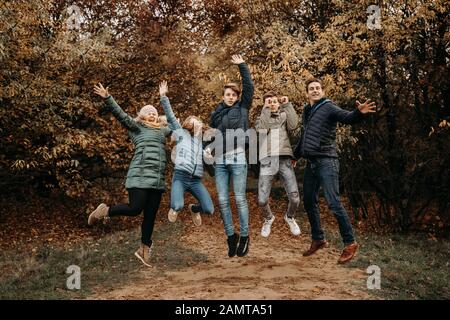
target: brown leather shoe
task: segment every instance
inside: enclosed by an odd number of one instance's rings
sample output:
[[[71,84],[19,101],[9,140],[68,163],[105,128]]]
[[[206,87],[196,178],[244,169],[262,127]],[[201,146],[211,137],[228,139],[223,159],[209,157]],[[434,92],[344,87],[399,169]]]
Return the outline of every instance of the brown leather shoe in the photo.
[[[329,246],[329,243],[325,240],[317,241],[319,240],[313,240],[309,249],[303,253],[303,256],[309,256],[313,254],[320,249],[325,248]]]
[[[356,242],[353,242],[353,243],[346,246],[343,251],[338,261],[339,264],[341,264],[345,263],[349,261],[354,257],[355,257],[357,250],[359,246]]]

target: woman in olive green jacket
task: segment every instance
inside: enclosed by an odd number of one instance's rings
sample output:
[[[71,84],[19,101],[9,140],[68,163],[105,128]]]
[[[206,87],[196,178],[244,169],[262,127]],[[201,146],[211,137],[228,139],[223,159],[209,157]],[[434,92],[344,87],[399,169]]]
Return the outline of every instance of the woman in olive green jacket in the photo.
[[[89,225],[101,220],[120,215],[129,216],[135,216],[144,211],[144,217],[141,228],[141,247],[134,253],[145,265],[150,266],[149,262],[152,243],[151,239],[156,215],[165,186],[166,152],[165,148],[166,138],[172,131],[160,122],[156,108],[150,105],[145,106],[140,110],[137,118],[133,118],[123,111],[104,87],[100,84],[94,87],[94,92],[103,98],[113,114],[126,129],[135,147],[135,152],[129,167],[126,179],[125,186],[129,194],[129,204],[122,204],[109,207],[103,203],[98,206],[96,210],[91,213],[88,220]]]

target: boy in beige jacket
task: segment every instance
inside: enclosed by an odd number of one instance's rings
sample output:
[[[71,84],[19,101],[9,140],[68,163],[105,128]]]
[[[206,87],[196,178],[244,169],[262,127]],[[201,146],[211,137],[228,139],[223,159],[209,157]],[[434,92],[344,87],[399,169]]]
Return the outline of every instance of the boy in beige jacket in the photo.
[[[268,92],[263,96],[264,104],[260,117],[257,119],[255,127],[258,131],[260,139],[260,150],[259,154],[260,166],[260,171],[258,185],[258,204],[262,211],[265,220],[261,232],[262,237],[269,237],[272,224],[275,218],[270,209],[269,200],[273,178],[279,173],[283,181],[289,200],[288,209],[284,217],[293,235],[299,235],[301,232],[299,227],[294,218],[296,212],[300,204],[300,200],[293,162],[293,153],[290,141],[289,136],[295,136],[299,128],[299,118],[294,108],[286,96],[279,98],[275,92]]]

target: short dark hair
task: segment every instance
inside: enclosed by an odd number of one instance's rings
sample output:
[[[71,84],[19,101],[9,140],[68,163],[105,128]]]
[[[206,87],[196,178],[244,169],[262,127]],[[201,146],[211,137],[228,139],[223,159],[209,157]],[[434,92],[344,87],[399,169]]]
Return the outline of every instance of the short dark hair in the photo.
[[[223,94],[225,94],[225,90],[228,88],[231,89],[239,96],[241,92],[239,85],[236,83],[228,83],[224,85],[223,90]]]
[[[322,83],[320,79],[316,78],[309,78],[306,83],[306,92],[308,92],[309,83],[310,84],[314,82],[318,82],[321,86],[322,88]]]
[[[270,91],[266,92],[263,96],[263,101],[264,103],[266,99],[269,98],[274,97],[278,97],[278,94],[274,91]]]

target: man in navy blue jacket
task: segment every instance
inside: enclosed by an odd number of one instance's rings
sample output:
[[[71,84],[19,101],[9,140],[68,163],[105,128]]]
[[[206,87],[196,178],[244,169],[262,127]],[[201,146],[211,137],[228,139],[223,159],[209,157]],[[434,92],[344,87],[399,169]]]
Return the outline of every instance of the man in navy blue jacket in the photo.
[[[309,104],[304,107],[301,135],[300,139],[294,151],[294,157],[298,159],[302,157],[308,160],[305,170],[303,186],[303,197],[304,205],[311,226],[312,240],[310,248],[302,254],[307,257],[320,249],[329,246],[321,227],[318,200],[319,190],[321,185],[329,207],[336,217],[345,247],[338,261],[340,263],[348,262],[355,256],[358,246],[354,238],[351,222],[345,209],[340,202],[339,189],[339,162],[336,150],[336,128],[337,122],[348,124],[354,124],[362,120],[364,114],[376,112],[375,103],[368,100],[363,104],[356,102],[358,108],[351,112],[342,109],[326,98],[319,79],[314,78],[307,81],[306,87]]]

